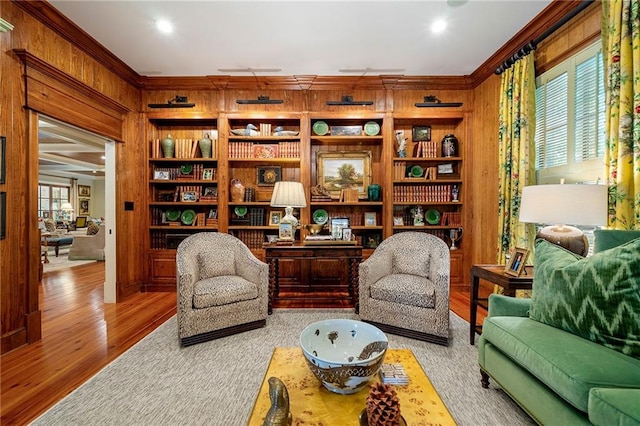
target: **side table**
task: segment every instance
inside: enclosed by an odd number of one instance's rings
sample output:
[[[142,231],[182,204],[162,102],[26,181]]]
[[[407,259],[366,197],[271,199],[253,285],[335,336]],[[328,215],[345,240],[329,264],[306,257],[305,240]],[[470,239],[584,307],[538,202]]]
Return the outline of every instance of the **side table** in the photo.
[[[478,305],[488,310],[488,298],[479,298],[479,284],[481,279],[488,281],[503,288],[505,296],[515,296],[516,290],[532,288],[534,273],[533,266],[526,266],[521,276],[517,277],[505,273],[505,265],[475,265],[471,268],[470,303],[470,344],[475,345],[475,332],[482,333],[482,326],[477,324],[477,311]]]

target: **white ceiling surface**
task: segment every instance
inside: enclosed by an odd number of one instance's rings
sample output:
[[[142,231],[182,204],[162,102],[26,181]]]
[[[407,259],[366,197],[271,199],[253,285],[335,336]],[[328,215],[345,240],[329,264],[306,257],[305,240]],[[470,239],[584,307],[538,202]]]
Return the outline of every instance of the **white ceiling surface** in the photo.
[[[345,1],[146,1],[50,0],[51,4],[139,74],[149,76],[251,75],[251,72],[225,72],[218,69],[277,68],[279,72],[255,72],[256,75],[315,75],[324,76],[364,74],[373,75],[458,76],[471,74],[549,4],[550,0],[511,0]],[[155,29],[154,22],[159,19],[169,20],[174,26],[173,34],[162,34]],[[440,34],[433,34],[429,27],[438,17],[446,20],[449,28]],[[361,70],[352,74],[339,72],[344,69]]]

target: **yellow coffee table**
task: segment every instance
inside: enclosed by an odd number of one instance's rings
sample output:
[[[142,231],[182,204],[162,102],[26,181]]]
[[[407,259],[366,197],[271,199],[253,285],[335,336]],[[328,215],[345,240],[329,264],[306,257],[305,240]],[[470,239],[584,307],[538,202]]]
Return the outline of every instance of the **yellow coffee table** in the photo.
[[[368,387],[352,395],[341,395],[328,391],[309,369],[300,348],[276,348],[273,354],[249,419],[248,425],[261,426],[270,407],[268,378],[274,376],[283,381],[288,390],[293,423],[297,425],[322,425],[359,426],[359,415],[364,408],[369,389]],[[451,415],[410,349],[389,349],[386,354],[384,363],[401,363],[409,377],[409,384],[405,386],[395,386],[400,402],[401,412],[408,425],[414,426],[423,425],[456,425]]]

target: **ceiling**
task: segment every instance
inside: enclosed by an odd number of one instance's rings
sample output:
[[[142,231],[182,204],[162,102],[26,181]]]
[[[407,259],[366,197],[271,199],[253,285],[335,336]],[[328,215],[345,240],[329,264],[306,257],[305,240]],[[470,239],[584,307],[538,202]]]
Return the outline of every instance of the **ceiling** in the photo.
[[[551,0],[516,0],[312,1],[244,1],[222,0],[196,1],[155,1],[49,0],[52,5],[141,76],[205,76],[210,75],[259,76],[310,75],[326,76],[383,75],[448,76],[470,75],[548,5]],[[73,178],[99,179],[104,177],[104,139],[52,119],[44,119],[40,127],[40,174]],[[156,29],[155,23],[163,18],[175,26],[172,34],[163,34]],[[440,34],[433,34],[430,28],[436,19],[444,19],[448,27]]]
[[[236,1],[228,0],[192,1],[153,1],[49,0],[52,5],[139,74],[144,76],[271,75],[314,75],[325,76],[362,74],[373,75],[456,76],[469,75],[474,71],[549,4],[551,0],[467,0],[379,1]],[[164,34],[155,29],[155,22],[162,19],[167,20],[175,26],[172,34]],[[444,19],[449,26],[443,33],[433,34],[429,28],[436,19]]]

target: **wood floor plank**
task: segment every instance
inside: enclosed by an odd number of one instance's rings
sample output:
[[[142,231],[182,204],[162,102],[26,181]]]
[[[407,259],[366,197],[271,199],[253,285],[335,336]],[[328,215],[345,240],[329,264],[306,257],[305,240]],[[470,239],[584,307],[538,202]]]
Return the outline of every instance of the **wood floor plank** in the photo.
[[[3,355],[0,359],[0,425],[26,425],[87,380],[176,313],[176,294],[169,292],[138,293],[118,304],[103,304],[104,265],[98,262],[45,274],[40,291],[40,307],[42,311],[42,340]],[[469,293],[452,291],[450,303],[451,309],[465,320],[469,320]],[[290,307],[286,300],[278,307]],[[479,312],[480,320],[484,318],[486,312]]]

